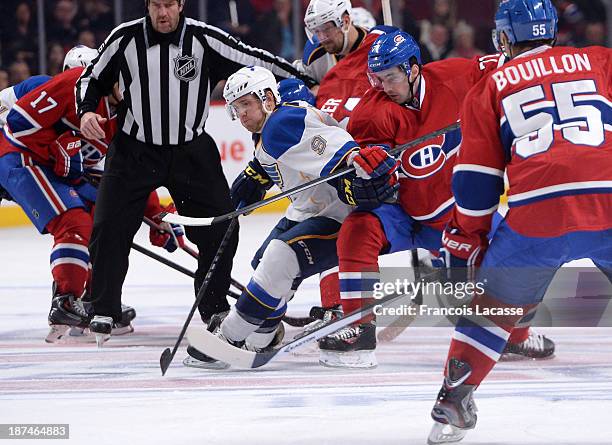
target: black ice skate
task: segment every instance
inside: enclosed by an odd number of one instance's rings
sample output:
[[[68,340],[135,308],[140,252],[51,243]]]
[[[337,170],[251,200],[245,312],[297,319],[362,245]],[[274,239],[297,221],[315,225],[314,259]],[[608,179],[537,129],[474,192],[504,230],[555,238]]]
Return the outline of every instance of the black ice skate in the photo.
[[[88,326],[92,316],[91,307],[80,299],[76,298],[71,294],[59,294],[54,282],[52,303],[48,318],[48,322],[50,326],[50,330],[45,340],[47,343],[55,343],[66,336],[70,328],[74,328],[78,330],[83,330]]]
[[[309,316],[316,320],[304,326],[303,331],[294,337],[294,340],[303,337],[320,328],[324,324],[331,322],[342,316],[343,312],[341,305],[337,305],[330,308],[326,308],[317,306],[313,306],[310,311]]]
[[[340,330],[335,333],[323,338],[319,341],[320,355],[319,363],[329,367],[354,368],[373,368],[377,366],[377,361],[375,356],[376,340],[376,327],[375,322],[371,322],[348,326]]]
[[[463,384],[472,373],[471,366],[452,357],[449,361],[447,374],[431,414],[434,424],[428,438],[428,445],[458,442],[464,438],[468,430],[473,429],[477,422],[476,407],[473,397],[474,385]]]
[[[97,315],[96,314],[91,321],[89,326],[90,332],[95,335],[96,341],[98,347],[102,347],[103,343],[109,339],[111,335],[114,323],[112,317]]]
[[[512,354],[526,358],[537,359],[552,358],[555,350],[555,346],[554,342],[545,336],[534,332],[533,329],[530,329],[529,336],[524,342],[513,344],[507,343],[503,353],[502,360],[505,358],[510,359],[507,355]]]

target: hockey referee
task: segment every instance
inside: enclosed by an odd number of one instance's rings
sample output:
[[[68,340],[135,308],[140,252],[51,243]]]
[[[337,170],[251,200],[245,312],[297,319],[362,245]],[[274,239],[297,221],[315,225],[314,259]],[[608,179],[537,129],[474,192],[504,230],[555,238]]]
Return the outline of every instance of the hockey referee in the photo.
[[[90,298],[98,322],[108,323],[120,321],[122,285],[128,268],[128,258],[133,238],[141,224],[147,198],[151,192],[161,186],[167,187],[180,214],[201,217],[220,215],[233,210],[227,182],[222,170],[219,152],[214,141],[204,128],[209,110],[211,89],[219,82],[243,66],[258,65],[269,69],[280,78],[300,76],[290,63],[265,51],[245,45],[221,30],[183,15],[184,0],[145,0],[148,16],[122,24],[112,31],[99,50],[99,55],[83,73],[76,86],[77,113],[81,120],[81,132],[85,138],[101,138],[104,134],[101,125],[104,121],[95,111],[102,96],[109,94],[117,81],[124,100],[118,110],[118,132],[108,151],[105,170],[98,191],[90,249],[93,272]],[[230,309],[225,296],[229,288],[232,263],[238,242],[237,230],[220,261],[199,310],[204,321],[212,315]],[[196,293],[230,222],[209,227],[186,228],[186,236],[198,246],[200,255],[195,284]]]

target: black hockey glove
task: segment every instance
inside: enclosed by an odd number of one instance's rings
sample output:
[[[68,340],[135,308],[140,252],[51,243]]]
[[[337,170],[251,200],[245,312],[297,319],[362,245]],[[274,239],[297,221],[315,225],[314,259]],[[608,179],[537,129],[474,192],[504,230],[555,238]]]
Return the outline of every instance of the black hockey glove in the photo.
[[[347,204],[360,207],[361,209],[368,210],[374,209],[384,203],[391,203],[396,202],[396,196],[399,186],[397,179],[394,175],[385,174],[376,178],[370,179],[364,179],[359,177],[353,172],[339,178],[335,184],[340,200]]]
[[[245,206],[255,203],[263,199],[266,193],[273,185],[272,181],[261,165],[258,160],[254,158],[248,164],[244,171],[240,173],[233,183],[230,192],[233,205],[236,209],[239,203],[243,202]]]

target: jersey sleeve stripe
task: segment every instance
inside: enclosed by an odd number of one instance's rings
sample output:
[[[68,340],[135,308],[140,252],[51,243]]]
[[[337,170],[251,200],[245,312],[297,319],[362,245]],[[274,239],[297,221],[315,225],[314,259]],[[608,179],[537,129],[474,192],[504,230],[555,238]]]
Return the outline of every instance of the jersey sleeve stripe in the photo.
[[[486,216],[494,213],[497,209],[499,204],[497,204],[492,207],[487,209],[481,210],[472,210],[464,208],[458,205],[456,206],[458,211],[462,214],[468,216],[477,217]]]
[[[582,194],[601,193],[612,193],[612,181],[586,181],[584,182],[577,182],[554,185],[508,196],[508,203],[510,207],[514,207],[524,205],[543,200],[561,196],[566,196]]]
[[[321,171],[320,176],[326,176],[330,174],[336,170],[341,164],[345,164],[345,160],[349,153],[351,153],[354,149],[358,149],[359,145],[354,141],[350,140],[343,145],[334,155],[330,161],[325,165]]]
[[[456,164],[453,169],[453,174],[460,172],[474,172],[486,174],[491,175],[498,177],[504,177],[504,171],[495,168],[474,164]]]

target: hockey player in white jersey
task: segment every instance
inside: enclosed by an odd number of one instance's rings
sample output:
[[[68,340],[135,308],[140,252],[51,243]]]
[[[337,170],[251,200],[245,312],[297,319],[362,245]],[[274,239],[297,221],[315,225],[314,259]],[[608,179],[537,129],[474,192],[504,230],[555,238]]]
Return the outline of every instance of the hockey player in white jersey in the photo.
[[[336,184],[323,183],[294,195],[284,216],[271,232],[256,254],[252,264],[256,270],[245,290],[227,315],[214,316],[207,328],[221,339],[235,346],[255,350],[265,349],[280,341],[279,326],[287,305],[300,281],[337,265],[336,240],[341,223],[352,209],[338,197],[366,205],[383,202],[397,191],[397,181],[390,175],[379,182],[363,181],[354,175]],[[274,77],[270,71],[260,67],[244,67],[230,76],[223,91],[231,119],[239,119],[244,127],[253,133],[255,157],[233,183],[231,193],[235,206],[240,202],[247,205],[261,200],[269,188],[275,183],[283,191],[326,175],[346,166],[346,158],[359,147],[349,134],[331,117],[302,101],[279,104],[280,98]],[[186,365],[218,369],[225,366],[189,346]]]

